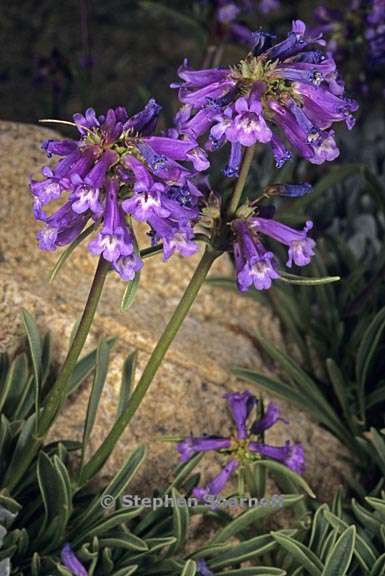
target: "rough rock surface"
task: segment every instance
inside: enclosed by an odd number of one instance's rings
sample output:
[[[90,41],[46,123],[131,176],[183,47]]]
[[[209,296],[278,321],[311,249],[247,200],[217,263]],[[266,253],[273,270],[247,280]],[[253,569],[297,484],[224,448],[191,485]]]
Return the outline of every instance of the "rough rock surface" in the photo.
[[[256,326],[270,341],[283,346],[278,323],[268,308],[230,292],[208,286],[204,286],[141,407],[104,470],[109,476],[138,443],[149,443],[149,456],[141,472],[140,483],[132,488],[142,492],[157,484],[163,485],[172,476],[177,460],[174,447],[158,441],[163,435],[213,433],[222,433],[228,428],[228,419],[222,397],[227,390],[243,389],[244,385],[229,374],[229,367],[236,365],[267,371],[272,368],[264,365],[253,337]],[[57,359],[62,359],[73,323],[79,317],[88,292],[96,262],[82,246],[66,264],[56,281],[49,285],[46,277],[59,255],[39,252],[34,237],[37,227],[32,215],[31,200],[27,187],[29,175],[38,175],[41,165],[47,161],[40,149],[41,140],[56,135],[51,130],[27,125],[0,122],[0,191],[0,349],[13,349],[19,341],[22,331],[19,312],[22,306],[34,314],[41,328],[51,330],[56,342],[55,353]],[[114,418],[122,363],[126,355],[136,347],[139,352],[138,373],[142,370],[156,341],[177,303],[197,261],[198,256],[187,259],[173,258],[166,264],[157,256],[147,261],[142,274],[140,291],[132,308],[126,313],[121,313],[119,307],[124,284],[117,278],[109,278],[87,348],[93,348],[101,335],[117,336],[110,370],[90,448],[95,449],[103,440]],[[267,435],[268,442],[280,444],[288,438],[304,442],[307,462],[306,478],[320,498],[329,499],[335,486],[341,483],[344,450],[332,436],[311,421],[307,415],[292,406],[284,406],[291,427],[279,424]],[[89,388],[85,385],[65,407],[53,433],[57,437],[80,438]],[[229,273],[229,265],[225,257],[215,265],[214,273]]]

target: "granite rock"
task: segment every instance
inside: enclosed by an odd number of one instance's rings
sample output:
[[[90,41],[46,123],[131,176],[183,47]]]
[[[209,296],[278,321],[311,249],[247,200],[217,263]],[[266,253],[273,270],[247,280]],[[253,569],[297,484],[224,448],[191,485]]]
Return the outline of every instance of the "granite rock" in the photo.
[[[255,327],[268,339],[279,346],[284,346],[278,321],[266,307],[234,293],[205,285],[158,373],[145,399],[103,471],[108,477],[121,464],[131,449],[140,443],[149,443],[149,455],[133,490],[147,492],[156,485],[164,485],[172,475],[177,463],[175,448],[161,441],[162,435],[214,433],[222,433],[228,429],[228,418],[222,396],[226,391],[244,389],[244,384],[230,375],[229,368],[234,365],[252,368],[269,373],[273,367],[263,362],[254,338]],[[32,216],[28,179],[32,175],[36,176],[46,159],[40,149],[42,139],[58,136],[55,132],[41,127],[4,122],[0,122],[0,190],[0,349],[12,350],[18,346],[22,333],[20,311],[23,306],[34,314],[40,327],[51,331],[55,341],[55,360],[62,361],[73,324],[80,315],[89,288],[96,262],[82,246],[67,263],[54,283],[48,285],[47,276],[59,255],[38,251],[34,235],[38,227]],[[147,260],[141,278],[141,287],[133,306],[125,313],[120,312],[120,301],[124,286],[119,279],[110,275],[86,349],[94,347],[101,335],[116,336],[117,342],[113,350],[111,365],[90,447],[93,451],[103,440],[115,416],[122,363],[128,353],[135,349],[139,351],[138,374],[142,370],[160,334],[177,303],[198,260],[198,255],[187,259],[174,257],[166,264],[157,256]],[[280,444],[287,439],[304,442],[307,462],[306,478],[321,499],[329,499],[348,467],[342,460],[346,454],[339,442],[295,407],[283,404],[291,427],[279,423],[267,436],[268,442]],[[53,437],[80,438],[90,385],[85,384],[75,397],[68,401],[52,433]],[[230,274],[230,265],[225,256],[215,264],[213,274]],[[215,468],[215,464],[204,470],[211,474]]]

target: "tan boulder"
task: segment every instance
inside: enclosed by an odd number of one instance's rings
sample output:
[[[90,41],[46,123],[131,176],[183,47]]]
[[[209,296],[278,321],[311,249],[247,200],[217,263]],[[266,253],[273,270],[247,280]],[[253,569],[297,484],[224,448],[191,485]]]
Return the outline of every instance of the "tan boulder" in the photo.
[[[254,336],[256,327],[270,341],[283,346],[278,322],[267,307],[233,293],[205,285],[158,373],[145,399],[104,470],[108,476],[121,464],[128,452],[139,443],[149,443],[149,455],[136,488],[139,492],[163,484],[171,478],[177,462],[176,451],[172,445],[161,442],[162,435],[214,433],[228,432],[229,421],[222,396],[226,391],[244,389],[245,385],[229,374],[232,365],[251,367],[264,372],[272,369],[263,364]],[[80,315],[86,298],[96,263],[83,246],[72,257],[53,284],[48,284],[47,277],[59,254],[41,252],[36,245],[35,233],[38,228],[32,214],[28,180],[30,175],[37,176],[46,159],[40,149],[42,139],[58,136],[54,131],[28,125],[0,122],[0,190],[0,349],[12,349],[18,344],[22,331],[19,312],[22,306],[33,313],[42,329],[51,329],[55,340],[55,359],[63,359],[73,323]],[[111,366],[91,444],[93,450],[102,442],[114,419],[120,382],[120,371],[125,356],[135,348],[139,351],[138,374],[142,370],[156,341],[175,307],[198,260],[199,255],[186,259],[174,257],[166,265],[158,255],[146,261],[137,298],[128,312],[120,313],[120,300],[125,285],[116,277],[109,278],[91,334],[87,342],[87,349],[94,347],[100,335],[118,337],[112,356]],[[288,439],[304,442],[307,462],[306,478],[321,498],[330,498],[332,490],[341,482],[341,471],[347,466],[341,461],[345,452],[338,442],[295,407],[281,403],[290,422],[289,428],[279,423],[267,436],[269,442],[279,444]],[[86,385],[66,405],[52,433],[56,437],[80,438],[90,386]],[[231,268],[226,256],[215,264],[214,274],[231,274]],[[205,462],[215,462],[210,455]],[[205,471],[212,472],[211,464]]]

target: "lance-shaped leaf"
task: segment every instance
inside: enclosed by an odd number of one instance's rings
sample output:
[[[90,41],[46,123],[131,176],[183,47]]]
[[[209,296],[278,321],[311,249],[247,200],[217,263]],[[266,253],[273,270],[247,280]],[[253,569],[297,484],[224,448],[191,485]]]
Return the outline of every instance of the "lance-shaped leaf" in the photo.
[[[195,562],[193,560],[189,559],[185,564],[181,573],[181,576],[195,576],[197,572],[197,566]]]
[[[36,324],[34,318],[30,315],[28,311],[24,310],[22,312],[23,321],[28,340],[31,357],[33,366],[35,382],[35,401],[36,427],[38,427],[39,405],[39,401],[41,381],[40,382],[41,373],[42,351],[42,345],[40,335]]]
[[[134,301],[139,287],[140,279],[140,270],[135,275],[134,280],[128,281],[122,298],[121,305],[121,310],[126,311],[132,305]]]
[[[119,395],[119,399],[117,411],[117,418],[125,411],[128,405],[129,400],[131,391],[134,383],[136,369],[137,359],[137,351],[135,350],[127,356],[125,360],[123,365],[121,383]]]
[[[352,560],[355,545],[356,533],[356,529],[353,524],[342,533],[333,547],[330,551],[326,559],[324,569],[321,576],[344,576],[346,575]]]
[[[342,280],[339,276],[311,277],[300,276],[288,273],[282,270],[279,271],[280,276],[277,280],[290,284],[308,286],[313,286],[333,283]]]
[[[321,561],[318,558],[310,549],[300,542],[286,535],[279,533],[272,533],[272,537],[292,556],[292,558],[304,568],[310,576],[321,576],[321,572],[323,568]]]

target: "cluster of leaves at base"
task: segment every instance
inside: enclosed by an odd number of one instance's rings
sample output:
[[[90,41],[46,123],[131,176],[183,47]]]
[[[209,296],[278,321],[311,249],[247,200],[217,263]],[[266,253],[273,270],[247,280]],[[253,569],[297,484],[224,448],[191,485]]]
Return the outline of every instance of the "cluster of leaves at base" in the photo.
[[[1,410],[0,445],[0,576],[71,575],[60,559],[60,550],[68,541],[91,575],[127,576],[135,573],[143,575],[159,574],[192,576],[197,573],[196,559],[203,558],[215,574],[263,574],[267,576],[283,576],[285,571],[276,567],[272,554],[279,546],[272,534],[263,532],[261,521],[280,509],[273,505],[249,509],[234,518],[225,512],[202,506],[190,508],[177,506],[153,510],[138,506],[126,507],[120,497],[130,492],[129,487],[145,458],[146,450],[142,445],[132,452],[116,475],[107,485],[95,487],[95,482],[81,483],[81,472],[86,460],[86,447],[92,432],[107,373],[112,341],[102,340],[97,349],[80,360],[73,374],[68,396],[74,393],[86,378],[93,375],[93,379],[85,421],[82,442],[58,441],[42,447],[26,473],[15,486],[9,487],[23,449],[35,428],[36,410],[40,411],[55,377],[51,362],[51,340],[48,334],[41,338],[33,318],[25,311],[24,318],[30,351],[16,354],[12,361],[4,354],[1,358],[0,401]],[[200,459],[199,454],[177,469],[173,483],[166,489],[153,495],[178,498],[179,494],[188,495],[200,481],[200,475],[192,472]],[[205,517],[217,526],[214,536],[193,554],[187,557],[184,548],[193,515]],[[127,358],[123,369],[121,392],[117,410],[117,417],[127,406],[135,370],[135,352]],[[289,494],[284,497],[284,508],[296,506],[303,500],[303,494]],[[107,494],[117,505],[106,511],[102,505]],[[304,481],[298,476],[298,489],[311,492]],[[240,568],[245,561],[258,564],[253,568]],[[281,530],[282,537],[294,534],[292,530]],[[286,469],[282,466],[277,472],[279,476]]]

